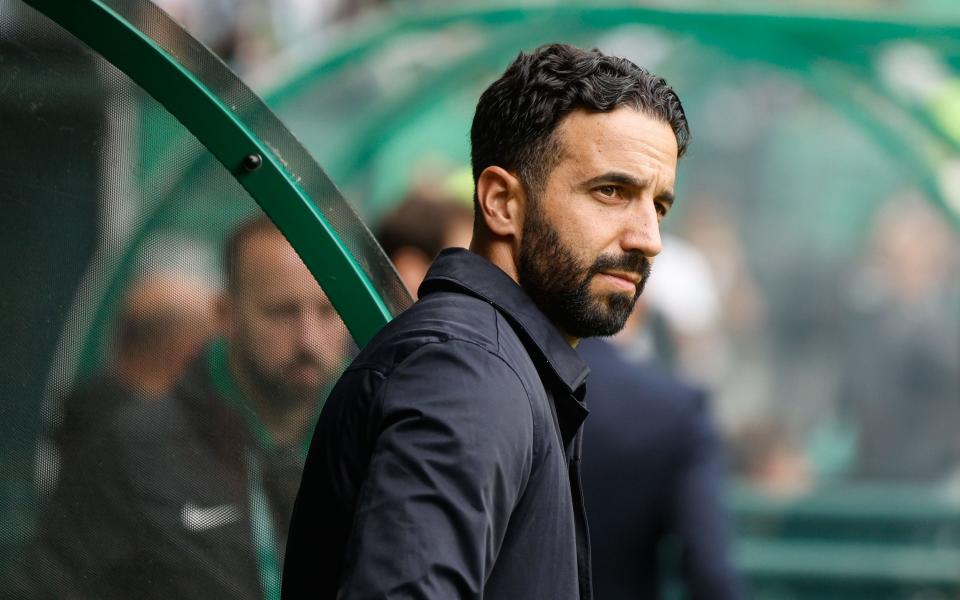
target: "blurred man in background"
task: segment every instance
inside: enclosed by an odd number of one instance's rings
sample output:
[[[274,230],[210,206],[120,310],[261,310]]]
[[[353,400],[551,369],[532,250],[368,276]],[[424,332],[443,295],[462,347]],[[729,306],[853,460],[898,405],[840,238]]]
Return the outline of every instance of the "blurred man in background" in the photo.
[[[960,298],[960,262],[955,233],[923,200],[908,195],[896,194],[876,216],[865,250],[863,262],[848,280],[845,326],[844,368],[839,397],[839,413],[854,429],[856,448],[849,475],[860,480],[911,482],[942,482],[960,473],[960,400],[955,389],[960,377],[960,342],[956,307]]]
[[[665,367],[650,359],[638,364],[628,360],[621,347],[637,336],[645,311],[637,309],[622,332],[610,341],[597,338],[583,340],[577,349],[592,371],[587,396],[591,414],[585,425],[584,486],[594,554],[594,582],[599,598],[614,600],[655,599],[661,597],[664,580],[678,577],[691,599],[727,600],[740,597],[740,590],[729,558],[730,526],[723,504],[725,467],[720,441],[713,425],[705,393],[670,374]],[[671,550],[679,551],[679,560],[672,561]]]
[[[124,295],[117,330],[113,362],[104,373],[82,384],[64,400],[61,424],[56,428],[53,441],[61,458],[61,474],[82,471],[99,461],[86,455],[99,443],[106,428],[120,409],[140,402],[159,398],[167,393],[215,332],[214,298],[215,290],[198,277],[171,272],[160,271],[146,276],[134,282]]]
[[[52,492],[46,502],[38,535],[15,568],[15,575],[24,597],[52,598],[58,582],[63,582],[80,597],[84,597],[80,581],[86,555],[96,550],[89,543],[99,525],[90,511],[100,509],[93,489],[95,481],[111,475],[103,467],[115,450],[109,439],[112,424],[119,413],[145,403],[158,402],[167,393],[215,332],[214,289],[197,276],[169,271],[155,271],[133,282],[122,298],[112,361],[103,372],[80,384],[64,399],[51,435],[51,454],[42,453],[38,460],[54,467],[40,470],[48,479],[39,483],[52,486]]]
[[[380,223],[375,234],[381,246],[394,265],[405,285],[414,297],[431,264],[442,249],[449,247],[469,247],[473,221],[473,210],[456,199],[443,197],[432,198],[422,194],[412,194],[402,200]]]
[[[347,335],[339,317],[294,250],[265,216],[241,225],[227,241],[225,253],[227,289],[216,305],[222,336],[207,347],[167,397],[124,408],[109,429],[107,439],[111,451],[94,480],[87,481],[89,505],[70,507],[59,531],[48,531],[46,563],[28,562],[38,572],[30,598],[63,597],[63,590],[71,590],[77,598],[256,599],[276,597],[288,522],[312,426],[328,387],[343,365]]]

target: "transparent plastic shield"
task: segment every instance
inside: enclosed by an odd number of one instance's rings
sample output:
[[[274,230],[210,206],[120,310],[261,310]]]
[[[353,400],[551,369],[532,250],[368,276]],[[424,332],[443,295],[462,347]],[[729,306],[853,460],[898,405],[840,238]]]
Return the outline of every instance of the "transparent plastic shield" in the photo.
[[[227,152],[208,139],[204,146],[177,118],[116,67],[51,20],[17,0],[0,0],[0,228],[3,232],[2,305],[0,467],[0,597],[21,598],[276,598],[289,517],[313,423],[331,386],[357,350],[350,331],[305,263],[311,248],[294,249],[260,207],[272,198],[254,198],[238,180],[242,165],[227,169],[212,157]],[[402,310],[410,299],[369,232],[315,163],[224,65],[147,3],[116,3],[114,10],[135,19],[163,48],[181,59],[196,79],[231,106],[249,134],[263,142],[324,216],[390,315]]]
[[[352,39],[340,52],[357,56],[338,70],[324,54],[265,95],[282,118],[295,124],[313,153],[324,158],[347,189],[370,189],[368,214],[387,213],[394,200],[423,185],[443,186],[449,170],[469,168],[468,130],[477,98],[518,52],[548,41],[564,41],[628,58],[666,78],[682,97],[693,135],[690,153],[677,166],[677,203],[663,224],[664,247],[640,303],[646,310],[646,326],[625,342],[625,356],[642,363],[653,360],[708,390],[710,412],[722,433],[730,473],[728,495],[737,528],[733,557],[751,598],[874,598],[955,597],[960,587],[960,309],[960,242],[957,203],[957,37],[936,30],[956,22],[945,20],[911,30],[910,21],[884,23],[819,14],[795,19],[768,5],[726,14],[650,7],[594,9],[585,3],[554,10],[532,5],[510,11],[484,8],[439,24],[440,16],[413,13],[396,20],[397,35]],[[587,509],[631,504],[606,490],[585,489]],[[624,420],[623,472],[630,478],[628,454],[648,443]],[[605,398],[589,396],[584,453],[591,453],[591,420],[602,412]],[[605,565],[598,563],[600,536],[592,530],[597,597],[604,597]],[[607,552],[620,551],[631,536],[626,524]],[[342,117],[346,90],[359,92],[349,117]],[[636,516],[667,524],[667,511]],[[681,582],[679,559],[666,567]],[[379,76],[388,64],[404,77]],[[645,389],[625,397],[643,404]],[[447,52],[450,35],[464,41]],[[581,17],[574,25],[565,9]]]

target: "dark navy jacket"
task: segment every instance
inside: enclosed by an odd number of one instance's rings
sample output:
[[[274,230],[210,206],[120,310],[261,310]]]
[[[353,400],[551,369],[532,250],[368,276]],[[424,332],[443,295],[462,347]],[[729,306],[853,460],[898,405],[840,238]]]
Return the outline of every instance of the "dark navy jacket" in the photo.
[[[664,540],[671,538],[680,544],[686,597],[695,599],[726,600],[740,597],[737,580],[729,563],[729,521],[722,504],[724,465],[720,444],[710,420],[703,392],[683,383],[655,365],[638,366],[625,361],[614,346],[598,339],[583,340],[577,348],[592,371],[588,398],[592,414],[585,426],[584,485],[593,542],[594,579],[597,595],[604,600],[649,599],[659,598],[658,578],[664,570]]]
[[[569,600],[590,598],[590,558],[580,483],[580,427],[587,413],[582,401],[588,368],[518,285],[496,266],[466,250],[446,250],[436,259],[419,291],[420,301],[378,333],[346,371],[324,405],[309,453],[290,528],[284,570],[284,598],[340,598],[354,600],[381,598],[525,600]]]

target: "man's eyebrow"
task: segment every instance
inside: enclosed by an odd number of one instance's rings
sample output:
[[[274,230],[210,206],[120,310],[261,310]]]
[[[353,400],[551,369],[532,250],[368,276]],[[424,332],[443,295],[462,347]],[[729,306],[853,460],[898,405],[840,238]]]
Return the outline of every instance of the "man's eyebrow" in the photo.
[[[597,185],[608,184],[618,184],[628,186],[641,188],[648,185],[648,181],[644,179],[640,179],[627,173],[616,171],[612,171],[600,175],[583,182],[582,187],[587,188]],[[657,199],[672,205],[675,200],[675,194],[671,191],[665,191],[657,196]]]
[[[582,187],[589,187],[604,184],[617,184],[635,187],[644,187],[648,184],[647,180],[637,178],[627,173],[616,171],[612,171],[596,176],[582,183]]]

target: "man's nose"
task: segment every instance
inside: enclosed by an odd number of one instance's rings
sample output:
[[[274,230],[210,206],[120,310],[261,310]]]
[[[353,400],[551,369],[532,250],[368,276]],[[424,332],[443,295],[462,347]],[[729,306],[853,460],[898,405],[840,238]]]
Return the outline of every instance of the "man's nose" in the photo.
[[[296,339],[299,347],[307,349],[315,349],[324,343],[323,337],[326,329],[323,325],[323,318],[310,310],[305,310],[300,312],[300,317],[296,325]]]
[[[632,212],[624,222],[621,237],[621,249],[625,252],[639,252],[650,259],[660,253],[662,246],[660,231],[660,221],[655,202],[651,199],[644,199],[643,201],[635,203]]]

